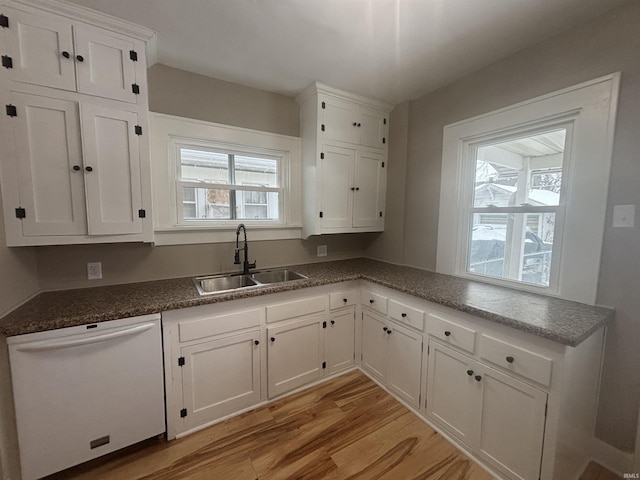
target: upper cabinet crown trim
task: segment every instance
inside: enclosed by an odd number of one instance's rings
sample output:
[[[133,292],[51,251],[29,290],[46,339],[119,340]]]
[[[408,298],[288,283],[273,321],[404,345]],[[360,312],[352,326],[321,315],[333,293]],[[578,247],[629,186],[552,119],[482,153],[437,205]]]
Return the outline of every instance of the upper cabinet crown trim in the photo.
[[[393,109],[393,105],[371,98],[343,91],[319,82],[313,82],[304,89],[301,93],[296,96],[296,102],[299,104],[306,102],[309,98],[317,93],[321,93],[329,95],[349,101],[355,102],[364,106],[375,108],[389,112]]]
[[[157,63],[157,35],[154,30],[130,22],[98,11],[74,4],[57,0],[14,0],[7,5],[17,7],[26,6],[35,8],[59,15],[65,16],[71,19],[81,21],[98,27],[103,28],[146,42],[146,53],[147,67]]]

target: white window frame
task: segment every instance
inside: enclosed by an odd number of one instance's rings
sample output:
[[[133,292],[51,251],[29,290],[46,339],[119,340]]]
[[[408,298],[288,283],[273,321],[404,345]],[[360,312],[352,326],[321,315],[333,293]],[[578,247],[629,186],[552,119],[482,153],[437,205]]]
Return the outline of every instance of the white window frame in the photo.
[[[620,74],[616,73],[527,101],[493,112],[449,125],[444,128],[437,258],[436,271],[480,281],[563,298],[589,304],[595,303],[602,246]],[[510,280],[477,275],[466,271],[466,261],[475,169],[474,149],[491,139],[508,138],[522,132],[533,131],[556,125],[569,125],[564,157],[561,208],[557,209],[556,230],[562,244],[553,250],[550,287],[538,286]]]
[[[154,242],[158,245],[229,242],[235,239],[235,230],[239,222],[247,225],[252,240],[294,239],[301,237],[301,147],[300,138],[175,116],[150,112],[150,145],[151,149],[154,234]],[[179,157],[176,145],[217,149],[227,152],[280,159],[279,172],[279,187],[283,189],[279,199],[279,220],[221,220],[181,221],[182,196],[178,194]],[[201,187],[210,185],[193,182],[188,185]],[[239,185],[237,190],[246,189]]]

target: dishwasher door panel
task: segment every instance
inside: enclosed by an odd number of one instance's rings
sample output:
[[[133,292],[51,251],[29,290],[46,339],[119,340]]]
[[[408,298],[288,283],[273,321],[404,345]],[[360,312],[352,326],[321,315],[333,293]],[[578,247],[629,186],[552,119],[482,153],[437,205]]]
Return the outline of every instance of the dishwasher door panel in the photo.
[[[59,471],[162,433],[165,429],[164,412],[164,391],[162,365],[160,315],[153,315],[8,338],[22,473],[24,480],[41,477]]]

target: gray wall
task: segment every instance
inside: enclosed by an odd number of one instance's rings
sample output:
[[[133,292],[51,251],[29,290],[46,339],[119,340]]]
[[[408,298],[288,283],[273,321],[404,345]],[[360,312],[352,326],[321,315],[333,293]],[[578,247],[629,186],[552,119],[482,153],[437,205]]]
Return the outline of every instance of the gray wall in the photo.
[[[633,451],[640,390],[640,349],[637,344],[640,337],[640,298],[637,287],[640,276],[640,228],[611,229],[611,207],[616,204],[640,204],[640,29],[640,2],[633,1],[589,23],[547,40],[418,99],[410,103],[406,184],[394,183],[388,194],[393,203],[396,197],[405,195],[404,236],[400,237],[391,232],[385,232],[379,241],[385,244],[385,254],[375,253],[381,258],[396,261],[398,251],[404,251],[403,263],[431,270],[435,270],[442,147],[442,126],[617,71],[622,72],[617,128],[614,146],[604,244],[599,282],[598,303],[616,307],[616,318],[608,332],[597,427],[598,437],[621,450],[629,452]]]

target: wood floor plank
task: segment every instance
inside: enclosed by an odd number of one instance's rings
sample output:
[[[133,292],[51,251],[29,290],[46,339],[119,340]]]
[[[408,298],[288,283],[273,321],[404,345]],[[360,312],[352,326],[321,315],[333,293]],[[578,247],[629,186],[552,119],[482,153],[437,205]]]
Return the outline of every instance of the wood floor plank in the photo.
[[[362,373],[356,370],[302,392],[279,400],[175,441],[149,441],[139,447],[126,450],[61,473],[57,478],[84,480],[188,479],[193,480],[281,480],[360,479],[488,480],[492,477]]]

